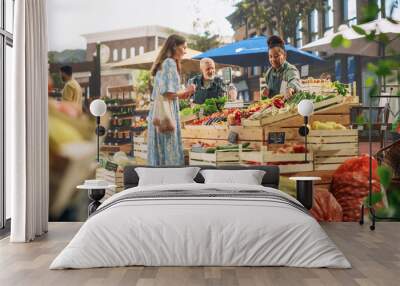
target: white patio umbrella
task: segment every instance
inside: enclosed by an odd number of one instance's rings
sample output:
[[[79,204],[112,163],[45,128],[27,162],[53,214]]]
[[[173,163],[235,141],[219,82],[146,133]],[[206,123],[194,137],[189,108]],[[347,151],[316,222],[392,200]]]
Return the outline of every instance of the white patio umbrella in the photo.
[[[368,42],[364,36],[357,33],[351,28],[342,26],[337,33],[327,35],[302,47],[302,50],[309,51],[320,51],[325,52],[328,54],[347,54],[367,56],[375,57],[383,55],[380,52],[379,44],[375,42]],[[383,33],[387,35],[390,40],[391,40],[400,35],[400,24],[395,24],[385,19],[380,19],[360,25],[357,25],[368,33],[375,29],[378,34]],[[345,38],[351,41],[351,46],[348,48],[343,47],[333,48],[331,46],[332,39],[337,35],[341,35]],[[386,52],[392,49],[396,51],[400,51],[400,39],[396,39],[384,48]]]
[[[121,68],[139,69],[146,70],[150,70],[159,53],[161,48],[156,49],[158,50],[151,51],[138,56],[137,56],[115,63],[103,65],[107,68],[114,68],[112,69]],[[191,58],[202,53],[200,52],[189,48],[185,51],[187,52],[182,60],[182,68],[185,73],[194,73],[200,71],[200,60]],[[216,68],[218,69],[230,66],[231,65],[225,65],[216,63]]]

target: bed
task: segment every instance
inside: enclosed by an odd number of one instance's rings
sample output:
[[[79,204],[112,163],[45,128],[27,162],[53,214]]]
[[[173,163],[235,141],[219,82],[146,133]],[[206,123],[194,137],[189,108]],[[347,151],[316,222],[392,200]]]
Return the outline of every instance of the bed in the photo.
[[[138,166],[127,166],[124,171],[125,190],[105,201],[99,208],[84,224],[72,240],[50,265],[50,269],[110,267],[141,265],[148,266],[272,266],[350,268],[350,264],[343,254],[330,239],[318,223],[298,201],[278,190],[279,180],[279,168],[271,166],[255,166],[250,168],[266,171],[260,185],[230,184],[204,184],[204,179],[200,173],[195,178],[195,183],[172,185],[138,186],[139,178],[135,170]],[[222,169],[236,169],[241,167],[226,166]],[[201,166],[202,170],[215,168]]]

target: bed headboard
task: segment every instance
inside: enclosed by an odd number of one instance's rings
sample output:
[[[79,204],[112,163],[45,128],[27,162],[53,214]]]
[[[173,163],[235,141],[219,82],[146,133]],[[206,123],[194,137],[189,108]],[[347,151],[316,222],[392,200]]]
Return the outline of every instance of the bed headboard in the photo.
[[[210,166],[195,166],[203,169],[201,170],[208,169],[212,169],[235,170],[244,170],[253,169],[267,171],[263,178],[262,183],[263,186],[275,188],[277,189],[279,185],[279,178],[280,174],[278,166],[237,166],[231,165],[233,166],[222,166],[218,167]],[[125,189],[134,187],[138,186],[139,178],[134,168],[141,167],[147,167],[151,168],[150,166],[138,165],[129,165],[124,168],[124,187]],[[198,183],[204,183],[204,179],[202,175],[198,173],[194,180]]]

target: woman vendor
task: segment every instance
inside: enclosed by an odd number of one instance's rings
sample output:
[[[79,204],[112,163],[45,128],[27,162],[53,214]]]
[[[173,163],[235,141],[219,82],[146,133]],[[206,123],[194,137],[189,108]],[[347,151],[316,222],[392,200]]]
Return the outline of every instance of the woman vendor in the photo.
[[[284,100],[290,99],[295,93],[299,92],[301,88],[299,72],[297,68],[293,65],[287,62],[287,54],[285,50],[285,45],[283,40],[278,36],[275,35],[270,37],[267,42],[269,49],[268,55],[271,66],[266,73],[266,84],[267,86],[262,95],[270,98],[278,94],[284,95]]]

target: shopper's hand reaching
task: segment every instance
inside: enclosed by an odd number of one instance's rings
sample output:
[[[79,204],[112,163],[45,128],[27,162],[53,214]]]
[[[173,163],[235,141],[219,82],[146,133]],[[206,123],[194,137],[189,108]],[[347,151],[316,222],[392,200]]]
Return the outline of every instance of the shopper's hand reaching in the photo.
[[[293,88],[287,88],[286,95],[284,97],[284,101],[286,101],[290,100],[293,96],[295,92]]]
[[[186,88],[186,92],[190,95],[187,97],[189,97],[195,93],[196,89],[196,85],[194,84],[189,84]]]
[[[196,86],[193,84],[189,84],[187,87],[178,93],[176,94],[179,98],[180,99],[186,100],[187,99],[193,95],[196,89]]]

